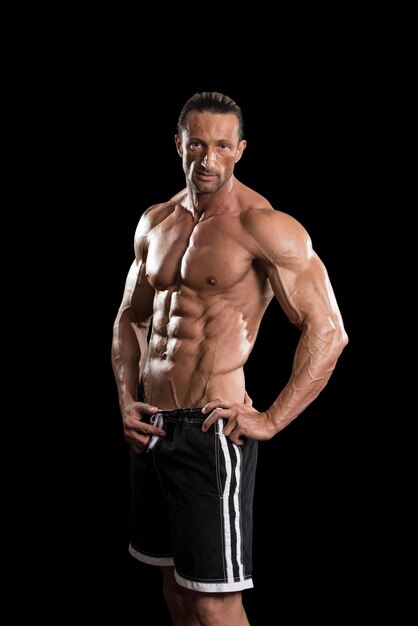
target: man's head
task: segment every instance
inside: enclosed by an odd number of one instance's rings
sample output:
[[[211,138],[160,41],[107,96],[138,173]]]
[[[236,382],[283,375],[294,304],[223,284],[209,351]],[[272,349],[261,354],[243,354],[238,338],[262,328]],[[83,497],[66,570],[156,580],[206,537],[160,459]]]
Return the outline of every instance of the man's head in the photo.
[[[243,115],[241,109],[234,100],[227,96],[218,92],[203,92],[194,94],[185,104],[179,116],[177,124],[177,132],[179,136],[185,128],[185,119],[190,111],[194,111],[201,112],[206,111],[219,114],[232,114],[236,116],[238,121],[238,138],[240,142],[244,137],[244,126]]]
[[[188,183],[196,193],[212,193],[224,185],[232,176],[235,164],[241,157],[247,143],[243,138],[243,116],[240,108],[231,98],[217,92],[205,92],[195,94],[186,102],[179,116],[175,139],[177,150],[182,159],[184,172]]]

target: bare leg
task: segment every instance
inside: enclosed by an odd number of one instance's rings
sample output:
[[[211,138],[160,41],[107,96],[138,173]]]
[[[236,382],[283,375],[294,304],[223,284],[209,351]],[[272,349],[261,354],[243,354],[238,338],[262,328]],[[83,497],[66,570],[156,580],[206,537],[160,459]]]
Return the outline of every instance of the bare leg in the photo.
[[[174,567],[162,567],[163,579],[163,593],[173,622],[173,626],[201,626],[195,614],[193,606],[193,593],[178,584],[174,577]]]
[[[204,593],[192,592],[195,597],[195,610],[198,617],[198,623],[202,626],[250,626],[246,614],[242,601],[242,596],[241,592],[218,593]]]
[[[175,626],[250,626],[242,602],[242,592],[222,593],[203,593],[188,590],[178,585],[174,577],[174,567],[163,567],[163,590],[165,599]]]

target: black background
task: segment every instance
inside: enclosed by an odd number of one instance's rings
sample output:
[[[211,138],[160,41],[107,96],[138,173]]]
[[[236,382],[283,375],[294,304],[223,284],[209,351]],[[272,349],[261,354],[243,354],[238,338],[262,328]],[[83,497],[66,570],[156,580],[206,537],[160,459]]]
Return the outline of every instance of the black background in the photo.
[[[129,482],[129,449],[124,440],[110,360],[112,326],[122,294],[126,274],[133,257],[133,234],[141,212],[151,204],[167,200],[184,186],[184,176],[174,144],[177,117],[186,99],[199,90],[218,90],[234,98],[243,109],[248,146],[235,172],[238,179],[268,198],[272,205],[298,219],[310,233],[315,249],[327,266],[350,340],[331,379],[319,398],[280,435],[260,445],[254,512],[254,589],[243,594],[251,625],[265,624],[264,614],[292,612],[295,621],[309,609],[310,618],[334,619],[337,605],[347,618],[367,594],[366,572],[371,567],[367,553],[361,555],[362,566],[356,577],[354,605],[352,584],[347,582],[347,572],[359,566],[359,537],[370,534],[363,512],[367,502],[361,470],[365,450],[364,425],[359,425],[357,391],[364,384],[368,350],[360,338],[360,326],[365,307],[363,286],[368,274],[368,266],[359,262],[364,245],[362,222],[365,202],[362,186],[367,139],[361,136],[359,103],[362,81],[352,77],[349,67],[303,75],[279,75],[274,89],[254,71],[241,80],[184,77],[159,81],[102,65],[82,74],[75,91],[69,89],[65,139],[73,155],[66,180],[67,223],[65,240],[71,262],[66,291],[66,307],[73,321],[75,345],[67,346],[79,359],[68,402],[72,405],[70,436],[71,458],[69,488],[60,511],[56,570],[72,559],[73,584],[63,590],[66,609],[96,618],[116,609],[119,623],[170,624],[162,597],[159,572],[135,562],[128,554]],[[258,340],[246,368],[247,387],[257,409],[266,409],[287,380],[298,335],[274,302],[263,319]],[[148,610],[152,618],[141,617]]]

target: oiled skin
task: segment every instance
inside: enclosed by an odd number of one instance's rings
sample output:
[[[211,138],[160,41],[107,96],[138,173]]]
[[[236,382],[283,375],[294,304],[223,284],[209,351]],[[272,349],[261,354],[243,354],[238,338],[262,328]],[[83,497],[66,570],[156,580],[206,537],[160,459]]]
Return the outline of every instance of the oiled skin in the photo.
[[[187,114],[185,129],[175,139],[186,179],[186,187],[170,200],[150,207],[141,217],[135,235],[135,258],[129,271],[121,304],[114,325],[112,359],[126,439],[136,453],[143,453],[153,435],[164,436],[164,430],[142,420],[160,409],[200,407],[207,416],[202,428],[206,430],[219,417],[228,419],[222,431],[235,444],[242,445],[246,437],[261,440],[270,439],[300,414],[318,395],[327,383],[348,340],[338,306],[325,267],[313,249],[308,233],[294,218],[273,208],[267,200],[235,178],[234,167],[246,147],[246,141],[240,140],[236,115],[192,111]],[[264,312],[274,296],[291,321],[301,330],[289,380],[267,411],[257,411],[246,392],[243,368],[254,345]],[[240,592],[204,593],[186,590],[177,584],[172,567],[163,567],[164,595],[175,626],[249,626]],[[142,379],[148,402],[138,402],[136,397],[138,384]],[[281,359],[277,353],[271,360]]]
[[[289,215],[273,209],[266,199],[236,179],[233,168],[245,149],[245,141],[238,141],[236,116],[193,112],[188,115],[188,128],[176,140],[177,150],[182,158],[187,186],[169,201],[149,208],[140,219],[135,235],[135,259],[129,272],[121,305],[114,327],[113,362],[127,441],[138,451],[144,450],[151,435],[164,433],[155,427],[141,425],[142,414],[162,409],[201,407],[208,416],[204,429],[221,416],[229,420],[223,432],[240,445],[244,436],[260,440],[269,439],[286,426],[314,400],[326,384],[348,339],[326,268],[312,248],[310,237],[302,225]],[[267,411],[258,412],[246,394],[243,368],[254,344],[261,319],[272,297],[276,297],[291,322],[301,329],[290,380]],[[137,383],[142,378],[149,406],[136,402]],[[152,320],[151,335],[148,348],[148,328]]]

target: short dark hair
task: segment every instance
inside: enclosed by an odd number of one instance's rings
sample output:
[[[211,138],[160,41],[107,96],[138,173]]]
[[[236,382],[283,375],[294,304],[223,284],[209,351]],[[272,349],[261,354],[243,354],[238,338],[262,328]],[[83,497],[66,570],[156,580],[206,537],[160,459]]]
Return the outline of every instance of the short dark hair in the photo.
[[[193,95],[185,104],[179,116],[177,124],[177,129],[179,136],[185,128],[184,124],[187,114],[191,111],[196,111],[201,112],[206,111],[223,114],[233,113],[237,118],[239,122],[239,140],[241,141],[244,136],[244,126],[243,115],[241,109],[232,98],[218,92],[201,92]]]

